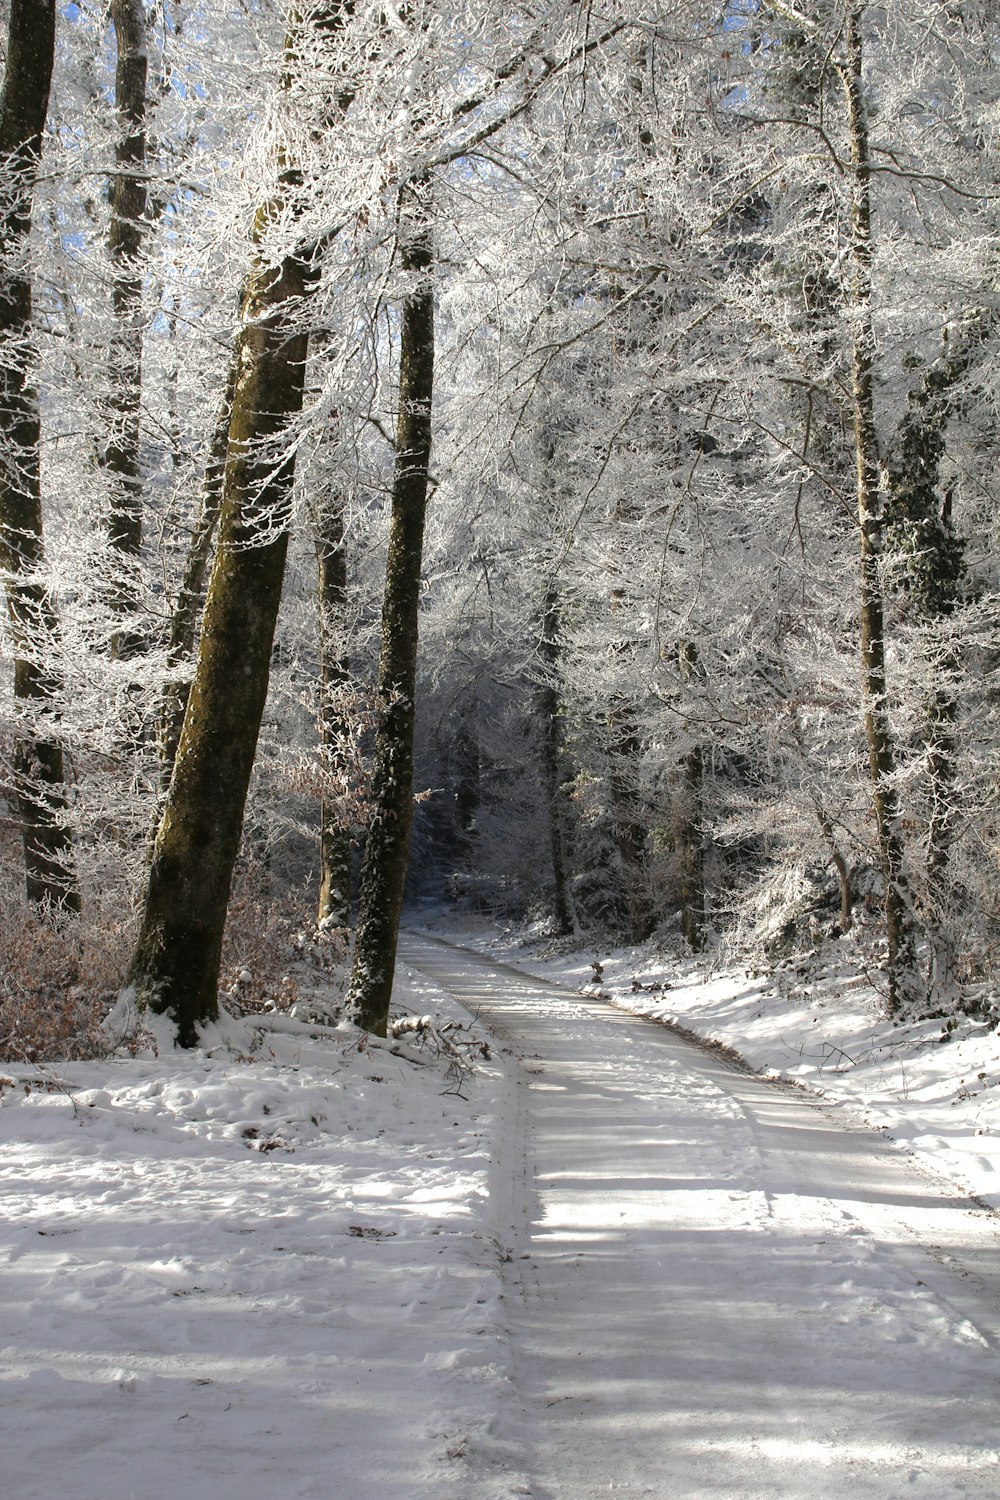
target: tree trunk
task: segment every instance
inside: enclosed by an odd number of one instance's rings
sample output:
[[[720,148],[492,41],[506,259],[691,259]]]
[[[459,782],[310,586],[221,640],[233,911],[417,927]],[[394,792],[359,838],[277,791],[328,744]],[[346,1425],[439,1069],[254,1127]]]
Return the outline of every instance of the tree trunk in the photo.
[[[308,337],[299,325],[299,305],[317,280],[313,265],[290,257],[276,270],[262,272],[251,285],[239,353],[240,377],[235,390],[217,551],[203,617],[200,649],[165,807],[155,845],[141,928],[128,979],[142,1004],[174,1016],[180,1046],[196,1045],[196,1025],[216,1018],[218,970],[233,869],[240,845],[244,810],[268,685],[271,652],[283,581],[294,458],[275,463],[266,443],[282,434],[301,407]]]
[[[318,285],[318,251],[310,245],[285,257],[278,266],[262,264],[248,281],[238,348],[217,550],[207,596],[198,655],[172,777],[154,850],[139,936],[127,978],[141,1003],[174,1017],[180,1046],[197,1044],[197,1026],[218,1016],[218,972],[230,890],[268,683],[272,647],[284,576],[295,460],[284,444],[290,421],[302,410],[308,345],[302,307]],[[258,211],[253,240],[264,247],[271,224],[298,211],[303,190],[302,174],[283,157],[277,195]],[[344,0],[310,16],[318,34],[331,35],[351,11],[350,0]],[[301,39],[295,26],[286,41],[283,88],[294,86]],[[332,99],[329,124],[352,96],[345,88]]]
[[[114,635],[111,648],[117,657],[133,655],[142,645],[134,623],[139,600],[139,559],[142,531],[142,483],[140,463],[140,421],[144,332],[142,322],[144,220],[147,206],[146,164],[147,64],[147,34],[145,0],[110,0],[117,48],[115,100],[119,131],[114,154],[118,170],[111,178],[109,248],[111,266],[113,323],[109,362],[108,435],[101,462],[109,482],[110,605],[116,614],[134,621]]]
[[[336,693],[349,679],[349,665],[342,646],[343,625],[347,595],[347,568],[344,541],[344,510],[338,497],[326,501],[317,523],[318,600],[320,615],[320,738],[324,771],[335,774],[341,754],[342,727],[336,702]],[[352,866],[350,834],[342,816],[337,814],[334,796],[325,791],[321,804],[320,847],[320,887],[316,921],[344,928],[350,927]]]
[[[171,617],[167,654],[169,668],[184,669],[192,659],[203,598],[204,583],[222,504],[234,396],[238,372],[238,357],[234,356],[230,363],[226,387],[218,420],[212,436],[203,482],[202,505],[190,543],[184,574]],[[190,682],[181,677],[167,682],[160,707],[160,728],[161,778],[165,790],[172,774],[190,690]]]
[[[558,935],[570,935],[576,927],[566,865],[565,841],[563,743],[561,708],[558,689],[561,634],[559,599],[554,580],[550,580],[546,588],[539,652],[546,672],[538,698],[538,708],[542,737],[542,770],[547,810],[548,838],[553,886],[553,911]]]
[[[927,650],[935,684],[925,704],[925,734],[931,806],[927,834],[927,897],[930,919],[940,918],[946,905],[949,861],[956,817],[956,725],[958,705],[954,682],[959,669],[959,650],[947,623],[961,602],[965,568],[964,545],[952,526],[949,497],[941,495],[941,466],[950,419],[962,405],[960,382],[970,369],[991,321],[979,314],[951,333],[941,357],[926,370],[921,381],[911,390],[888,465],[887,543],[903,561],[902,592],[916,614],[917,623],[943,631],[941,642]]]
[[[847,103],[852,174],[851,237],[852,396],[860,547],[860,616],[864,717],[875,822],[883,880],[888,962],[888,1010],[891,1015],[919,996],[914,927],[904,868],[904,850],[895,780],[896,754],[889,717],[886,688],[884,613],[880,568],[883,546],[879,448],[875,418],[874,389],[875,341],[871,310],[871,284],[873,253],[869,133],[863,83],[861,18],[863,7],[859,0],[848,0],[845,17],[846,61],[839,67]]]
[[[408,864],[412,809],[413,748],[419,595],[430,455],[434,350],[433,254],[428,177],[423,174],[404,186],[400,198],[400,251],[402,267],[414,281],[402,307],[401,326],[399,409],[388,560],[384,597],[378,683],[379,722],[374,765],[372,818],[368,829],[359,890],[359,914],[349,1000],[358,1025],[381,1036],[386,1033],[398,933]]]
[[[853,909],[854,899],[850,868],[837,843],[833,825],[821,802],[815,797],[814,805],[824,840],[837,875],[840,900],[840,913],[839,924],[841,933],[845,935],[852,930],[853,922]]]
[[[705,949],[705,891],[701,820],[703,775],[703,754],[701,746],[695,745],[682,757],[680,785],[675,826],[675,844],[678,860],[681,932],[694,953]]]
[[[4,175],[0,190],[0,229],[6,265],[0,296],[0,553],[15,654],[15,696],[24,711],[25,726],[13,752],[15,792],[24,845],[27,894],[32,901],[64,913],[80,910],[69,839],[64,820],[66,801],[63,754],[53,723],[63,684],[58,673],[44,664],[47,647],[59,635],[55,607],[40,574],[44,564],[40,459],[41,428],[38,395],[31,382],[34,351],[31,284],[28,257],[33,192],[47,113],[54,56],[55,0],[11,0],[4,86],[0,102],[0,161]]]

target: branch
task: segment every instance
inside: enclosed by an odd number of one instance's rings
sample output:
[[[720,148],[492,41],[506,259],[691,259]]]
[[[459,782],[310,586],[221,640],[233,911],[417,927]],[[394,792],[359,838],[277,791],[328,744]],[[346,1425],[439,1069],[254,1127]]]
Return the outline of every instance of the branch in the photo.
[[[525,113],[546,84],[580,59],[589,56],[592,52],[605,45],[628,26],[629,22],[619,21],[598,36],[579,44],[561,59],[544,58],[542,71],[530,84],[524,96],[495,119],[476,132],[463,143],[427,159],[422,165],[421,171],[449,164],[465,156],[521,115]],[[500,71],[495,77],[496,85],[505,82],[528,59],[526,49],[510,67]],[[473,101],[465,101],[453,111],[452,120],[460,118],[486,101],[490,94],[484,94]]]

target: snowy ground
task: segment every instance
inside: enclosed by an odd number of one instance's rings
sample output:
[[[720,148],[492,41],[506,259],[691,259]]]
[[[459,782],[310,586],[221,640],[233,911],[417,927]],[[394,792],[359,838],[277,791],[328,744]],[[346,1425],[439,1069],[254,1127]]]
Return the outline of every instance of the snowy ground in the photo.
[[[536,985],[423,940],[407,940],[399,1008],[457,1017],[445,986],[489,1013],[501,1039],[460,1094],[428,1049],[373,1043],[359,1052],[352,1033],[282,1021],[225,1023],[197,1054],[160,1053],[42,1070],[0,1067],[0,1446],[6,1491],[29,1500],[71,1491],[80,1500],[275,1500],[414,1500],[443,1492],[462,1500],[577,1500],[604,1493],[686,1500],[708,1497],[992,1497],[1000,1486],[996,1414],[1000,1392],[997,1226],[870,1134],[838,1125],[870,1091],[870,1115],[962,1186],[1000,1202],[993,1084],[1000,1072],[996,1035],[974,1027],[942,1046],[882,1027],[858,988],[846,1022],[834,993],[772,996],[758,980],[661,971],[649,954],[586,954],[547,965],[573,989],[596,978],[620,1000],[722,1038],[752,1059],[848,1101],[831,1109],[687,1053],[668,1030]]]
[[[474,1439],[481,1468],[503,1467],[504,1481],[495,1491],[485,1480],[477,1495],[508,1494],[518,1475],[516,1457],[497,1447],[489,1432],[509,1398],[507,1341],[498,1312],[498,1258],[488,1204],[490,1135],[503,1073],[486,1060],[465,1099],[426,1049],[373,1042],[360,1052],[354,1031],[327,1031],[278,1018],[257,1028],[235,1020],[213,1031],[197,1054],[172,1053],[161,1026],[159,1056],[47,1068],[0,1067],[0,1447],[4,1491],[25,1500],[72,1493],[76,1500],[312,1500],[410,1500],[444,1492],[463,1498],[466,1449]],[[404,1004],[453,1016],[455,1007],[417,981],[402,986]]]

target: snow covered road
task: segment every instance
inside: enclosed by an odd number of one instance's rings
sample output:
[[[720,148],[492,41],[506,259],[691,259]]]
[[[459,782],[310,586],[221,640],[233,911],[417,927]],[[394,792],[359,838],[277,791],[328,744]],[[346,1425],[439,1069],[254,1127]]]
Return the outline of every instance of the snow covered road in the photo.
[[[660,1027],[432,938],[406,936],[400,958],[444,987],[508,1040],[524,1063],[519,1105],[498,1148],[493,1181],[499,1237],[509,1237],[508,1298],[516,1385],[522,1405],[533,1500],[589,1500],[595,1496],[813,1500],[935,1500],[995,1496],[1000,1492],[1000,1240],[997,1221],[866,1130],[846,1126],[837,1110],[798,1091],[754,1078]]]
[[[978,1500],[999,1494],[1000,1344],[998,1222],[831,1104],[743,1073],[663,1027],[444,943],[408,935],[402,946],[396,1001],[416,1014],[459,1020],[442,987],[480,1014],[504,1042],[457,1094],[440,1053],[283,1015],[222,1019],[191,1053],[174,1052],[165,1023],[147,1043],[86,1062],[0,1068],[0,1466],[6,1491],[20,1500],[178,1500],[589,1500],[610,1495],[675,1500]]]

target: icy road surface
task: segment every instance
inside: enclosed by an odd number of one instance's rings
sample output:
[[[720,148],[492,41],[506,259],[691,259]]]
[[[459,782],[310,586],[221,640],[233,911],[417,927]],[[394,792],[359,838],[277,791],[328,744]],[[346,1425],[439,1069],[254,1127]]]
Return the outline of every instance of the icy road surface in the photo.
[[[1000,1223],[868,1131],[850,1127],[830,1105],[737,1071],[669,1031],[433,939],[408,936],[400,959],[437,981],[507,1039],[524,1064],[519,1106],[498,1149],[493,1182],[500,1239],[509,1238],[508,1297],[516,1385],[524,1413],[529,1494],[537,1500],[654,1496],[659,1500],[848,1500],[967,1500],[1000,1495]]]

